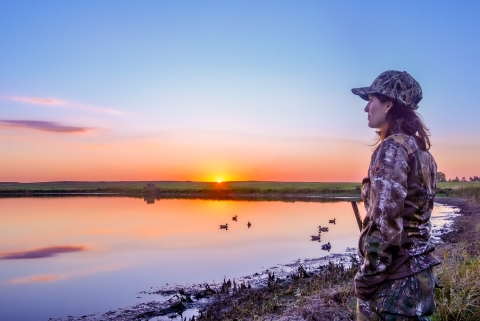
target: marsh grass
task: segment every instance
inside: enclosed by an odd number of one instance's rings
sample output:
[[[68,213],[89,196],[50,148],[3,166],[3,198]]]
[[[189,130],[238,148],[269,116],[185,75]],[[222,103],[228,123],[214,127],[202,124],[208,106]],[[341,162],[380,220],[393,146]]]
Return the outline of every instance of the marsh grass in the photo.
[[[444,287],[436,290],[435,296],[437,303],[437,308],[436,313],[432,317],[432,321],[476,321],[480,320],[480,261],[479,257],[480,251],[480,242],[473,245],[476,250],[476,255],[472,255],[472,245],[458,244],[443,252],[443,263],[437,270],[437,275],[440,285]]]
[[[218,296],[214,302],[206,309],[198,320],[305,320],[309,321],[318,320],[355,320],[355,299],[352,280],[359,266],[355,260],[350,268],[331,263],[311,278],[303,279],[287,279],[265,288],[224,296]],[[443,264],[436,269],[437,277],[442,288],[437,289],[435,295],[437,306],[435,314],[431,317],[431,321],[480,321],[480,243],[476,240],[474,244],[459,243],[455,244],[444,244],[439,252],[443,255]]]
[[[469,187],[462,187],[451,191],[452,195],[452,196],[461,198],[472,199],[478,201],[480,200],[480,186],[473,186]]]
[[[227,321],[240,320],[295,320],[299,317],[303,320],[354,320],[356,300],[354,296],[352,280],[359,266],[359,261],[352,257],[351,265],[347,267],[342,264],[330,264],[320,267],[316,273],[312,274],[307,278],[301,278],[300,273],[283,280],[277,279],[272,280],[265,288],[224,295],[219,295],[202,313],[198,320],[223,320]]]
[[[458,182],[452,183],[448,182],[444,183],[438,183],[437,195],[440,196],[453,197],[478,201],[480,200],[480,182]]]
[[[454,189],[469,187],[480,187],[480,182],[476,181],[469,181],[465,182],[438,182],[437,184],[437,188],[439,189],[443,189],[447,188]]]

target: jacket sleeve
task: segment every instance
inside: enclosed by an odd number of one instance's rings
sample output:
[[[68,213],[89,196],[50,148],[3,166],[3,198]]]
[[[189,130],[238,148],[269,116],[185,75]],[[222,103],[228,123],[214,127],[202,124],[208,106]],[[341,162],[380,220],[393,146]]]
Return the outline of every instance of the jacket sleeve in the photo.
[[[368,216],[370,220],[363,230],[360,239],[359,249],[363,256],[363,261],[359,271],[355,277],[355,290],[357,297],[363,300],[369,300],[377,288],[387,278],[393,256],[400,247],[402,240],[404,203],[407,192],[407,178],[409,169],[408,162],[408,154],[406,148],[394,141],[387,139],[381,143],[373,155],[369,170],[370,182],[370,200]]]

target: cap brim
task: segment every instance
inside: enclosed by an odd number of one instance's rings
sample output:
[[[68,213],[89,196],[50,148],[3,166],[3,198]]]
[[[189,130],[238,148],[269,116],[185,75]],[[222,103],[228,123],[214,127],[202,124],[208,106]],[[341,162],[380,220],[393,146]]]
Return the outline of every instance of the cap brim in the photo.
[[[374,94],[377,93],[376,91],[369,87],[362,87],[360,88],[355,88],[351,89],[352,93],[359,96],[363,99],[367,101],[368,101],[368,95]]]

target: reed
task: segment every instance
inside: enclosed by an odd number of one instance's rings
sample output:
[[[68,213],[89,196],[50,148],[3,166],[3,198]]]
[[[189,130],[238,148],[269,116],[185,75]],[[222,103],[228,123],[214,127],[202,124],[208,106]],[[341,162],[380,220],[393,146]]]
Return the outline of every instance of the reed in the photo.
[[[441,196],[442,195],[449,197],[453,197],[467,199],[471,199],[476,201],[480,201],[480,187],[479,183],[474,185],[472,184],[470,185],[450,187],[439,188],[437,191],[437,195]],[[477,183],[479,182],[474,182]]]
[[[269,281],[267,287],[253,290],[247,290],[230,295],[219,296],[203,310],[201,315],[197,320],[207,321],[260,320],[289,320],[291,316],[300,316],[305,320],[355,320],[355,300],[352,280],[359,266],[358,260],[353,256],[349,265],[330,263],[319,268],[316,273],[307,272],[300,265],[298,273],[292,275],[285,280],[277,279],[269,275]]]
[[[437,275],[440,285],[444,287],[436,290],[435,296],[437,304],[437,308],[436,312],[432,317],[432,321],[475,321],[480,320],[480,261],[479,257],[480,251],[480,243],[476,242],[474,246],[477,250],[476,256],[471,254],[472,244],[467,245],[462,243],[456,244],[443,252],[443,263],[437,271]]]

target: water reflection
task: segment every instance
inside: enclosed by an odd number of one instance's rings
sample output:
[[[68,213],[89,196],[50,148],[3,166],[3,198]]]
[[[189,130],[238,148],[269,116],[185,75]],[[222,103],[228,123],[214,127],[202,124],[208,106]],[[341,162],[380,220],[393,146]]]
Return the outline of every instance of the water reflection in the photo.
[[[155,202],[155,197],[151,196],[146,196],[148,197],[144,197],[144,201],[148,204],[154,204]]]
[[[85,251],[87,249],[83,246],[56,246],[50,247],[43,248],[27,251],[16,252],[6,253],[0,253],[0,260],[25,259],[35,259],[51,257],[61,253],[65,253]]]
[[[252,274],[280,263],[289,263],[299,258],[317,258],[331,252],[342,252],[348,247],[356,247],[359,231],[349,202],[324,203],[316,202],[258,202],[164,199],[146,205],[142,199],[114,197],[64,197],[60,198],[42,198],[0,199],[0,289],[0,310],[3,318],[10,320],[44,319],[104,311],[159,298],[138,293],[147,289],[167,284],[203,282]],[[311,236],[318,236],[319,240],[311,242]]]

